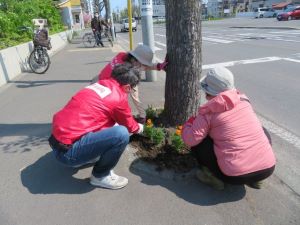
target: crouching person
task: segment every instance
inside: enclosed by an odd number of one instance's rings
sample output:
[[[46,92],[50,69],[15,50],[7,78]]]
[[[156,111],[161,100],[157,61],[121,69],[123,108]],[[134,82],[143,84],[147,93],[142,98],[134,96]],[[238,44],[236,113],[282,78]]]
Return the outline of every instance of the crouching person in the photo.
[[[127,96],[140,81],[140,73],[129,64],[117,65],[112,72],[112,78],[100,81],[84,88],[74,95],[64,108],[55,114],[53,118],[52,134],[49,139],[49,143],[57,160],[66,165],[72,167],[78,167],[90,163],[95,163],[90,180],[91,185],[112,189],[118,189],[127,185],[129,179],[116,175],[112,170],[118,162],[129,141],[129,133],[139,133],[143,132],[143,125],[136,122],[133,117],[128,102]]]
[[[191,147],[191,151],[196,158],[201,168],[196,175],[199,180],[212,186],[216,189],[220,190],[224,189],[224,183],[239,185],[245,184],[253,188],[261,189],[262,180],[268,177],[273,173],[275,166],[275,157],[271,146],[270,139],[266,135],[247,97],[239,92],[234,86],[234,78],[232,73],[227,69],[223,67],[219,67],[209,71],[205,77],[201,79],[200,84],[206,95],[207,103],[199,107],[198,113],[195,117],[191,117],[183,126],[182,138],[187,145]]]

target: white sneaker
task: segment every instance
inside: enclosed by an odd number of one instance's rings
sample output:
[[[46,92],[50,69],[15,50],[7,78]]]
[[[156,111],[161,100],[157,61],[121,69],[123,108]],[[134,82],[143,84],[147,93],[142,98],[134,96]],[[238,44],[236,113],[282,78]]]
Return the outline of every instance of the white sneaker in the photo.
[[[94,185],[95,186],[111,189],[119,189],[125,187],[128,183],[128,179],[124,177],[116,175],[113,171],[112,169],[109,174],[109,175],[106,176],[101,178],[97,178],[92,175],[90,179],[90,184]]]

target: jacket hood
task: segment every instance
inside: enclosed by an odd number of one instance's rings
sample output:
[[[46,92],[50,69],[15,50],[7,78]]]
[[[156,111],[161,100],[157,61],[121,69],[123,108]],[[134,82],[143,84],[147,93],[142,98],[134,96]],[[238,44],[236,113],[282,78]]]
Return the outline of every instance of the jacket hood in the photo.
[[[231,110],[233,108],[240,102],[240,94],[238,90],[234,89],[230,90],[222,92],[218,95],[212,99],[207,102],[206,104],[202,105],[199,109],[199,113],[203,115],[203,114],[210,113],[218,113]]]

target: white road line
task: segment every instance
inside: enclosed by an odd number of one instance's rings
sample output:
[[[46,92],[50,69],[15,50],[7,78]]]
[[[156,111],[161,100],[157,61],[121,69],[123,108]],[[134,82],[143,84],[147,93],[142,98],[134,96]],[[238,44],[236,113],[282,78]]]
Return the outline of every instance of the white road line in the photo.
[[[155,51],[164,50],[155,46],[154,47],[154,51]],[[137,44],[141,45],[144,43],[141,42]]]
[[[202,37],[202,40],[213,42],[222,43],[229,44],[227,43],[231,43],[234,41],[231,41],[219,39],[208,37]]]
[[[159,42],[155,41],[155,43],[164,47],[166,47],[166,44]]]
[[[220,63],[212,64],[203,65],[202,68],[203,69],[209,69],[214,68],[219,66],[228,67],[234,66],[236,65],[247,64],[262,63],[266,62],[277,61],[282,59],[284,58],[276,57],[264,57],[266,58],[261,58],[245,60],[232,61]]]
[[[300,34],[300,31],[279,31],[275,32],[270,32],[268,33],[282,34]]]
[[[293,59],[289,58],[281,58],[284,60],[294,62],[300,63],[300,60]]]
[[[272,38],[267,37],[268,40],[278,41],[293,42],[299,42],[300,44],[300,41],[296,40],[293,40],[281,38],[278,37],[277,39],[276,37]]]
[[[166,35],[156,34],[154,35],[157,35],[155,36],[166,37]]]
[[[266,119],[259,115],[260,116],[258,116],[263,125],[267,130],[276,135],[282,139],[286,141],[294,146],[298,149],[300,149],[300,138],[293,134],[283,128],[282,128],[270,121]]]

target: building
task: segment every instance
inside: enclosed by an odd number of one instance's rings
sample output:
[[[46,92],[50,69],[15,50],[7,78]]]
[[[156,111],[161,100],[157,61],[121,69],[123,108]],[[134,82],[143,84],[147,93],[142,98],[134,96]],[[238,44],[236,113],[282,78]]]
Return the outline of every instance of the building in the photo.
[[[152,0],[153,13],[153,17],[165,17],[165,0]]]
[[[60,0],[57,6],[60,8],[61,12],[62,18],[64,25],[68,27],[68,29],[72,29],[77,30],[84,29],[84,24],[83,13],[80,0]]]

